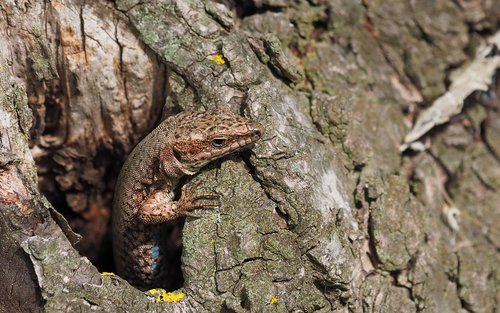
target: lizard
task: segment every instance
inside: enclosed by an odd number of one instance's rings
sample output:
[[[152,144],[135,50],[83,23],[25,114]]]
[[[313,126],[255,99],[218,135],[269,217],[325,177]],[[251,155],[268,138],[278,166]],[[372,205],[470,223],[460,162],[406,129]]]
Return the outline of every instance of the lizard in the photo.
[[[135,147],[129,155],[121,169],[116,185],[113,203],[112,224],[113,253],[117,274],[139,289],[144,290],[163,287],[168,274],[164,261],[167,252],[166,245],[165,224],[180,217],[193,216],[192,210],[200,208],[212,208],[220,206],[219,194],[194,194],[183,185],[180,189],[180,198],[174,202],[175,193],[182,177],[193,175],[210,162],[247,147],[262,137],[265,129],[261,124],[224,109],[216,109],[204,111],[183,112],[165,119],[142,140]]]

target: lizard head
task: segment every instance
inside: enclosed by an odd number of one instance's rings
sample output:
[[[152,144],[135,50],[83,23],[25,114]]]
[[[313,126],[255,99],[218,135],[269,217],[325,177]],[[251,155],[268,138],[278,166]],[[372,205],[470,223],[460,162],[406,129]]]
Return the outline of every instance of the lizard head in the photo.
[[[180,162],[185,169],[191,172],[195,172],[208,163],[212,161],[244,148],[260,139],[264,132],[264,127],[258,123],[224,109],[214,109],[203,112],[198,112],[192,113],[181,119],[177,122],[174,135],[173,152],[174,157]]]

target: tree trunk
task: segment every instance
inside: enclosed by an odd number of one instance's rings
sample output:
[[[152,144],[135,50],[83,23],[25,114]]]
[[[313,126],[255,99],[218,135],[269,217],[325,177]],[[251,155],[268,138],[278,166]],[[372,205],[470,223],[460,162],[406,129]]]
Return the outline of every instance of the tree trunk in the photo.
[[[481,42],[500,27],[500,2],[487,0],[385,1],[220,1],[61,1],[2,1],[0,9],[0,312],[72,312],[76,311],[185,312],[217,311],[240,312],[494,312],[500,304],[500,213],[500,111],[472,103],[463,115],[431,132],[429,149],[419,153],[401,153],[398,148],[418,112],[446,91],[453,69],[466,65]],[[201,219],[187,219],[183,229],[182,274],[182,299],[169,302],[156,301],[117,276],[98,273],[113,271],[109,226],[113,188],[121,165],[135,144],[164,117],[186,110],[216,106],[226,106],[263,123],[267,132],[252,150],[212,164],[192,179],[223,196],[221,209],[201,212]],[[61,212],[81,238],[73,234]],[[498,81],[491,89],[500,94]]]

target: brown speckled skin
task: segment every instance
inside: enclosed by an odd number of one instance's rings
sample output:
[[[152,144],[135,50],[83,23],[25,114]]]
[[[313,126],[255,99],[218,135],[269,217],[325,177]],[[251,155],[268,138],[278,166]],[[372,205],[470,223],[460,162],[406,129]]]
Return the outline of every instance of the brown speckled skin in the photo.
[[[192,209],[199,208],[208,208],[218,206],[218,195],[211,194],[193,195],[183,188],[179,201],[173,201],[175,190],[182,176],[195,174],[207,163],[239,150],[258,140],[264,132],[262,125],[223,109],[213,109],[205,112],[193,112],[181,113],[165,120],[138,144],[131,153],[123,166],[118,179],[114,197],[112,230],[113,234],[113,249],[116,268],[118,274],[140,289],[163,287],[165,283],[165,271],[162,266],[162,261],[166,238],[163,232],[163,223],[181,216],[189,216]]]

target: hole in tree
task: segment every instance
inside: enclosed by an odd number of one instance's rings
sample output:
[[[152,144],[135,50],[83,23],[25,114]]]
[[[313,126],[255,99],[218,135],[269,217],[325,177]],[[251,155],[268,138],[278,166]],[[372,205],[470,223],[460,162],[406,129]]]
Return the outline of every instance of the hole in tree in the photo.
[[[76,175],[66,171],[61,165],[54,161],[53,154],[36,161],[39,168],[39,185],[40,189],[57,211],[65,217],[74,232],[80,234],[83,238],[75,247],[81,255],[87,257],[100,272],[112,272],[119,275],[116,270],[113,257],[111,220],[112,216],[112,205],[115,183],[123,163],[113,161],[124,157],[111,154],[108,150],[101,150],[93,159],[93,168],[101,170],[104,174],[98,178],[103,183],[97,183],[90,174],[81,173]],[[160,286],[152,286],[172,291],[183,286],[184,280],[181,268],[183,217],[163,224],[161,236],[166,239],[161,248],[165,253],[163,254],[162,265],[168,274]],[[66,176],[71,177],[77,176],[79,184],[85,184],[86,179],[97,184],[90,184],[84,185],[80,188],[64,188]],[[73,168],[78,169],[81,164],[74,160]],[[180,186],[175,193],[180,195]]]

